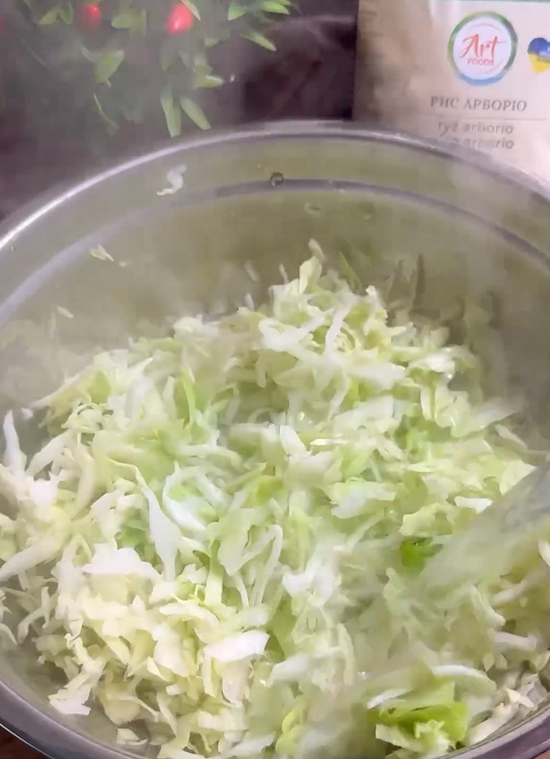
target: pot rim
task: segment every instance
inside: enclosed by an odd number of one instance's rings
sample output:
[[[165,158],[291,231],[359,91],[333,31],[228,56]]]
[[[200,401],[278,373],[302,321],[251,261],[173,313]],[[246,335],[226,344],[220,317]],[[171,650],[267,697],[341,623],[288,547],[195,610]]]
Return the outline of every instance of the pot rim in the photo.
[[[351,141],[401,147],[435,156],[444,161],[466,164],[478,172],[523,191],[550,205],[550,186],[531,176],[477,151],[388,130],[369,128],[355,123],[312,121],[287,121],[266,123],[218,131],[167,144],[133,158],[119,162],[113,167],[73,183],[64,183],[39,196],[0,224],[0,267],[3,254],[28,227],[42,220],[64,203],[113,178],[159,161],[174,158],[174,165],[181,165],[183,157],[190,152],[223,146],[236,146],[252,142],[313,139]],[[56,720],[25,699],[0,680],[0,726],[30,746],[52,759],[120,759],[137,755],[123,749],[102,743]],[[472,747],[453,752],[450,756],[463,759],[533,759],[550,747],[550,706],[538,710],[513,728]]]
[[[515,167],[476,150],[402,132],[382,128],[372,129],[354,122],[332,121],[303,121],[266,122],[229,129],[215,130],[172,143],[162,143],[154,149],[117,162],[111,167],[90,175],[59,183],[27,203],[0,223],[0,252],[31,224],[42,218],[68,200],[74,198],[114,177],[171,157],[175,158],[197,150],[206,150],[211,147],[227,146],[274,140],[316,139],[337,140],[393,145],[432,155],[449,162],[456,161],[506,184],[513,186],[550,203],[550,184]],[[177,160],[174,166],[181,166],[181,161]]]

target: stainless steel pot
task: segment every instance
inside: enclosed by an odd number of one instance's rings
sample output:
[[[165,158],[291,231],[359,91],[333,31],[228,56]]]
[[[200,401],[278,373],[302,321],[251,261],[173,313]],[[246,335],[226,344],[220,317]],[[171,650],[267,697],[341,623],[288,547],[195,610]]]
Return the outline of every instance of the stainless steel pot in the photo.
[[[177,144],[125,164],[44,201],[0,230],[0,410],[23,405],[50,390],[65,372],[74,370],[99,348],[123,344],[129,336],[157,331],[182,312],[211,311],[239,305],[249,290],[261,290],[277,279],[281,261],[292,275],[308,253],[308,241],[314,237],[328,253],[345,253],[371,282],[382,282],[397,269],[405,279],[416,272],[418,292],[424,307],[447,313],[466,296],[493,307],[493,329],[499,343],[498,354],[487,356],[506,392],[518,386],[529,395],[533,420],[543,433],[550,425],[550,192],[530,179],[470,153],[455,153],[419,140],[333,124],[290,124],[264,126]],[[16,654],[0,654],[0,721],[14,733],[55,759],[118,759],[126,753],[114,747],[114,729],[98,711],[86,718],[63,718],[50,708],[46,699],[53,686],[37,666],[31,647]],[[465,759],[532,759],[550,746],[550,710],[545,707],[487,742],[460,754]],[[243,276],[245,262],[252,261],[262,277],[258,284]],[[97,260],[97,246],[101,244],[113,260]],[[177,192],[161,193],[170,181]]]

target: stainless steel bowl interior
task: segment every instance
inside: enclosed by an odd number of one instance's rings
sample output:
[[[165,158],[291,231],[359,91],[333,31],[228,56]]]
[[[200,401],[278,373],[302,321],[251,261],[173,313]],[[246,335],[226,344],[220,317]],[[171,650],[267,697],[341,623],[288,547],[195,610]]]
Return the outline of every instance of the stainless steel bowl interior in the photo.
[[[279,277],[282,263],[291,277],[309,253],[308,240],[316,239],[330,258],[343,253],[367,282],[387,287],[397,271],[400,287],[416,283],[419,308],[445,316],[458,311],[465,298],[493,310],[492,340],[487,357],[502,392],[527,395],[535,427],[548,436],[550,389],[550,199],[542,186],[469,153],[456,154],[420,141],[336,124],[288,124],[261,127],[172,146],[96,177],[32,209],[3,228],[0,243],[0,412],[25,405],[50,390],[100,348],[124,345],[130,336],[159,333],[182,313],[214,313],[241,305],[248,292],[259,299]],[[113,747],[114,729],[98,711],[87,718],[62,718],[47,705],[53,685],[37,665],[30,646],[18,654],[0,654],[0,720],[27,741],[57,759],[72,757],[114,759],[125,753]],[[464,759],[511,756],[530,759],[550,743],[545,709],[489,744],[462,753]],[[183,188],[171,194],[159,194],[177,174],[184,179]],[[114,260],[98,260],[89,251],[101,244]],[[244,271],[250,261],[261,275],[257,284]],[[63,309],[69,310],[75,318],[64,318]],[[31,427],[26,434],[32,446]]]

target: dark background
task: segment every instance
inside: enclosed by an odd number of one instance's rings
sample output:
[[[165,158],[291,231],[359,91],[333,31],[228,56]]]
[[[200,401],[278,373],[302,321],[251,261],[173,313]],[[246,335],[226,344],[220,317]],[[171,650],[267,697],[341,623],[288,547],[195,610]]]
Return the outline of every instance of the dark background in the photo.
[[[167,136],[163,118],[140,125],[124,124],[114,137],[108,135],[94,112],[87,107],[77,106],[79,91],[78,80],[72,83],[63,82],[34,58],[17,35],[3,34],[0,44],[0,218],[4,217],[35,195],[57,183],[101,168],[105,164],[145,150],[165,140]],[[218,67],[236,74],[234,82],[215,91],[206,92],[204,106],[213,125],[223,127],[260,120],[288,118],[350,118],[352,113],[355,54],[357,0],[298,0],[299,14],[276,25],[271,34],[277,46],[275,54],[239,38],[224,45],[219,54]],[[148,81],[144,64],[144,87]]]

